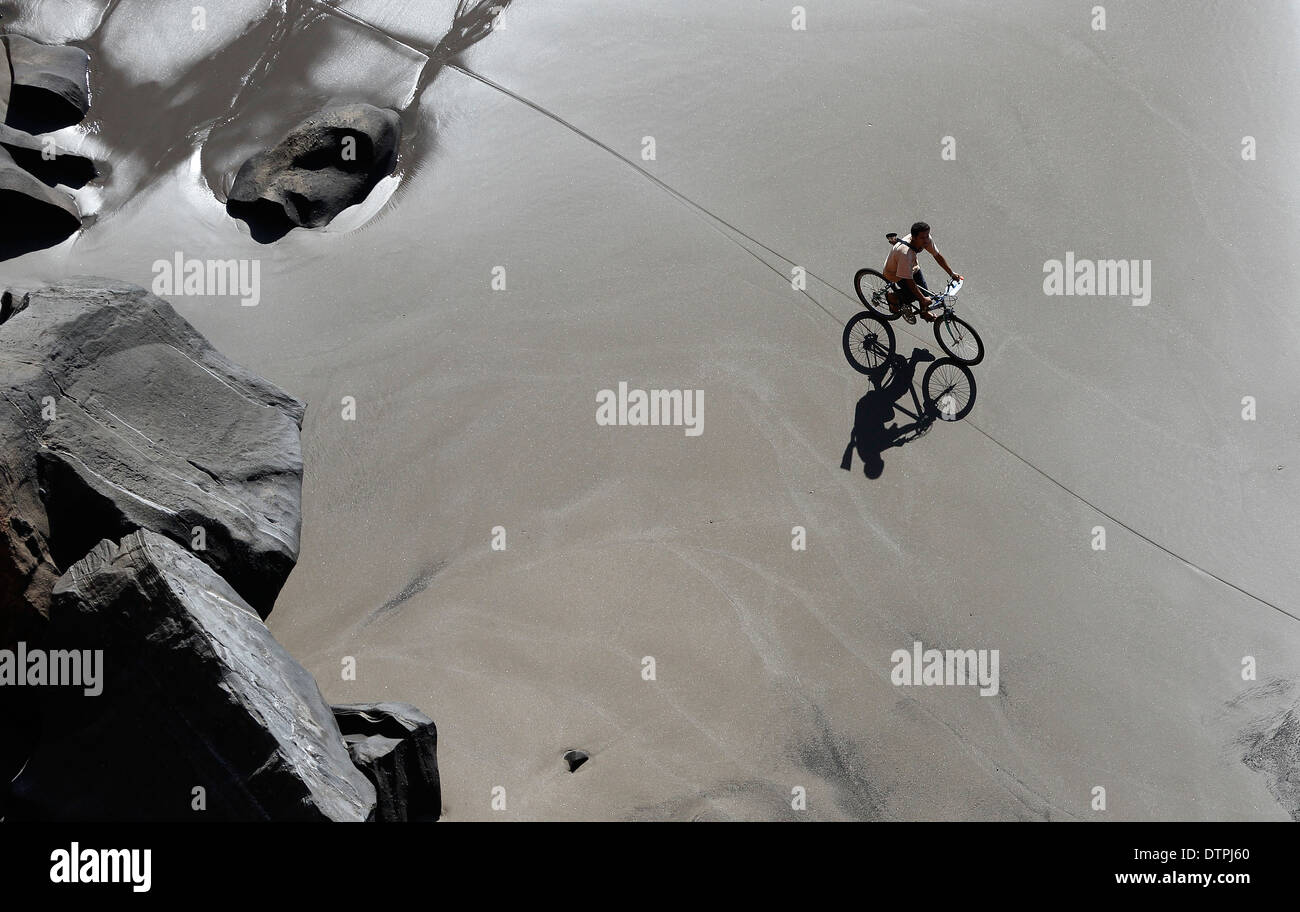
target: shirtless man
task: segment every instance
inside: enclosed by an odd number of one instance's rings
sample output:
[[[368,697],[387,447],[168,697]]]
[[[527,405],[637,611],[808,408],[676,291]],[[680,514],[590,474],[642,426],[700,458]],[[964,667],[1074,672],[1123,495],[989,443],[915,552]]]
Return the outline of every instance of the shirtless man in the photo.
[[[913,224],[907,237],[896,239],[883,270],[885,278],[896,286],[887,295],[890,308],[895,313],[901,313],[907,322],[915,324],[915,316],[903,309],[903,305],[915,302],[923,319],[933,323],[937,318],[928,313],[931,301],[924,278],[917,262],[917,253],[926,249],[953,279],[962,280],[962,276],[953,272],[944,258],[936,248],[930,236],[930,226],[921,220]]]

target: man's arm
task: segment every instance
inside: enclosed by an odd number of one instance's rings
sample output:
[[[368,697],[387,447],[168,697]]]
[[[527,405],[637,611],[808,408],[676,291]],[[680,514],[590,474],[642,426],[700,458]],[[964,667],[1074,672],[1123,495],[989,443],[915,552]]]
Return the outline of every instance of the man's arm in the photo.
[[[963,278],[961,275],[955,273],[942,255],[936,252],[934,255],[936,261],[947,273],[951,278],[959,280]]]
[[[940,266],[953,279],[961,280],[963,277],[952,270],[944,257],[937,251],[932,242],[928,246],[929,251]]]

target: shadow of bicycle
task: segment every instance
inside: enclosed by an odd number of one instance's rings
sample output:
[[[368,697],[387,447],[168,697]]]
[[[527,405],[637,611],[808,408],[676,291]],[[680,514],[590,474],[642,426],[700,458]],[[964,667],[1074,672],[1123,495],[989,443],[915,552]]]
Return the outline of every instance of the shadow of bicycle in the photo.
[[[871,479],[881,478],[884,468],[883,451],[905,445],[927,433],[936,421],[964,418],[973,406],[975,394],[974,381],[969,372],[959,369],[953,376],[958,386],[944,380],[949,368],[957,367],[951,358],[937,360],[933,353],[923,348],[915,348],[908,359],[896,353],[889,358],[886,369],[871,376],[872,388],[857,402],[851,436],[841,463],[842,470],[850,471],[855,450],[863,466],[864,474]],[[922,391],[919,395],[914,384],[918,365],[934,361],[926,376]],[[894,420],[896,413],[911,420],[903,423]],[[912,410],[901,401],[910,395]]]

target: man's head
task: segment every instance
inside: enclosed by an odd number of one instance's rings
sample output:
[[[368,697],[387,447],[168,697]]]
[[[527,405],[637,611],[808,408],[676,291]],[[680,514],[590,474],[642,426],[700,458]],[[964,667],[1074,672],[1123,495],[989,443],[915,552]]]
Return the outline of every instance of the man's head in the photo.
[[[929,240],[930,226],[925,221],[917,221],[911,226],[910,235],[912,242],[917,245],[923,245]]]

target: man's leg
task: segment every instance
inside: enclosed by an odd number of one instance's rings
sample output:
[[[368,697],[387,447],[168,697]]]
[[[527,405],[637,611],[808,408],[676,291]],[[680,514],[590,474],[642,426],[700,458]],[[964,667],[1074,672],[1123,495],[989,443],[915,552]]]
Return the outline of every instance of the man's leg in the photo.
[[[886,290],[886,301],[892,314],[896,314],[900,313],[900,297],[897,286],[891,283]]]
[[[918,300],[909,286],[904,283],[900,282],[894,285],[900,310],[905,321],[909,323],[915,323],[915,317],[912,312],[912,305]]]
[[[928,293],[929,289],[921,270],[918,267],[913,274],[913,279],[917,285]],[[922,306],[918,302],[917,308],[923,318],[929,322],[933,322],[934,319],[926,312],[922,310]],[[913,300],[916,300],[914,296]]]

